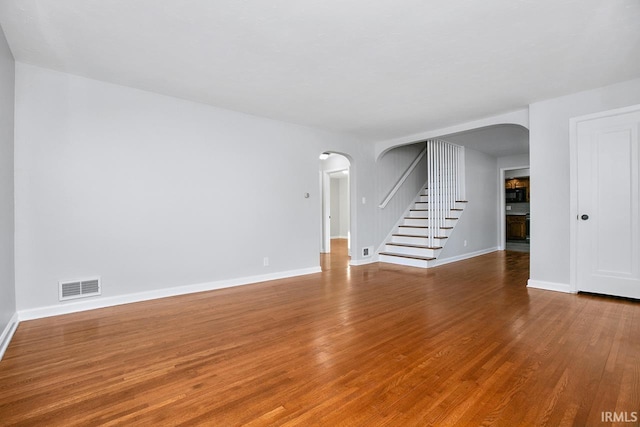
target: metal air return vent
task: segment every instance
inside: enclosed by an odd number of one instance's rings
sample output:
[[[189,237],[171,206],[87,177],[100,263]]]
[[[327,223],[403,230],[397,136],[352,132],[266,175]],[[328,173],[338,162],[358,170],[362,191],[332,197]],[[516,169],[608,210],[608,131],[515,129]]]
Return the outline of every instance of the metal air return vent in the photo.
[[[59,281],[59,300],[61,301],[100,295],[101,293],[101,285],[99,276],[91,278],[69,281]]]

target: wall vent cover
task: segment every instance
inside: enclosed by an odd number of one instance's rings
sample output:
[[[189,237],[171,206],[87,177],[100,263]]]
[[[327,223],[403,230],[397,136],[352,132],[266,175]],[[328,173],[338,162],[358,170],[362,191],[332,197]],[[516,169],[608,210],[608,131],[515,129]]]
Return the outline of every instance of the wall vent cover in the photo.
[[[101,285],[99,277],[95,277],[91,278],[69,281],[59,281],[59,300],[61,301],[87,297],[101,295]]]

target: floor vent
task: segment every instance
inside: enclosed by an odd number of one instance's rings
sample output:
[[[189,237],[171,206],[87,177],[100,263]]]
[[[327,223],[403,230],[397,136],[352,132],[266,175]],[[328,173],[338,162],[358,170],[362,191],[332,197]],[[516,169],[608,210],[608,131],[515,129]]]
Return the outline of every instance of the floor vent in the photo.
[[[61,301],[100,295],[101,293],[101,285],[99,277],[70,281],[59,281],[59,300]]]

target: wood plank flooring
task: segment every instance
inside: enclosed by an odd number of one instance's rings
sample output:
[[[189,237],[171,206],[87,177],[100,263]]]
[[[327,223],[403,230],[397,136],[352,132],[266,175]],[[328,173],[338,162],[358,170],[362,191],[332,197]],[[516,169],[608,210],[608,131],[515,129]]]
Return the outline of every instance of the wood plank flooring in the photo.
[[[121,306],[21,323],[0,365],[0,425],[48,426],[99,425],[216,425],[353,426],[604,425],[602,411],[640,412],[640,303],[617,299],[564,294],[526,288],[529,254],[515,252],[499,252],[427,270],[382,264],[347,268],[344,256],[323,259],[324,273]]]

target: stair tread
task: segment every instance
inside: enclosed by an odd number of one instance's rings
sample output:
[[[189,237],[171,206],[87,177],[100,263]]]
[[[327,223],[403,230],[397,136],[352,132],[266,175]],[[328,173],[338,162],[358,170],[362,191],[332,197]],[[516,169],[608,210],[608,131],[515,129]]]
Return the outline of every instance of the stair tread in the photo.
[[[417,217],[407,216],[409,217],[404,217],[404,219],[422,219],[427,220],[430,218],[428,217]],[[451,217],[447,217],[444,219],[449,220],[457,220],[460,218]]]
[[[422,226],[404,225],[400,225],[399,227],[409,228],[413,228],[426,229],[431,228],[428,226]],[[453,227],[441,226],[443,227],[434,227],[443,230],[447,230],[455,228]]]
[[[421,249],[425,249],[438,250],[443,248],[441,246],[437,246],[433,247],[425,245],[415,245],[411,244],[395,243],[386,243],[386,245],[404,247],[414,248]]]
[[[429,238],[429,236],[425,235],[420,235],[402,234],[398,233],[396,234],[392,234],[392,236],[403,237],[408,237],[425,238]],[[448,237],[444,236],[436,236],[433,238],[438,239],[445,239]]]
[[[390,256],[405,258],[420,260],[429,261],[435,260],[437,258],[431,257],[426,257],[415,255],[402,254],[390,252],[380,252],[379,255],[383,255]]]

